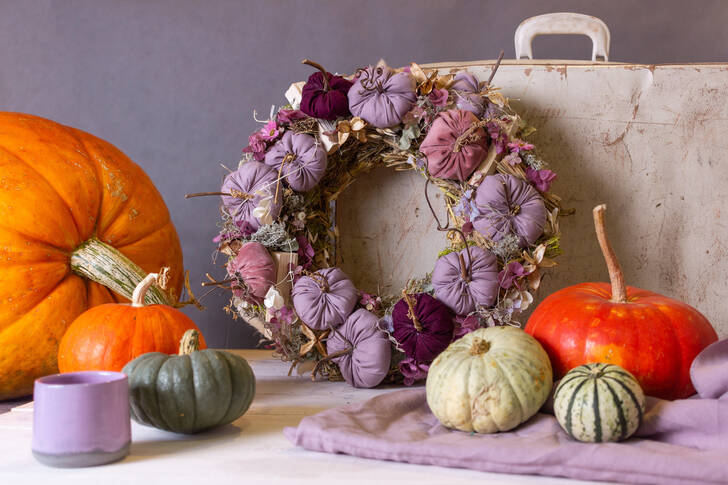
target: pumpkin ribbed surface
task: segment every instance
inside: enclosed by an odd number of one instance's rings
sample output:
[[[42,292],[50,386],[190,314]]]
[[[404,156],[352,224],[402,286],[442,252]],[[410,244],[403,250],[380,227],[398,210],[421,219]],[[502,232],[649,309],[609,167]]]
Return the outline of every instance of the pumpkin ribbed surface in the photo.
[[[645,396],[634,376],[619,366],[601,363],[593,363],[576,367],[566,374],[557,387],[554,394],[554,413],[559,423],[570,436],[580,441],[593,442],[618,441],[626,439],[633,434],[641,423],[645,405]]]
[[[172,356],[155,352],[142,355],[126,365],[122,371],[129,376],[131,417],[139,423],[170,431],[182,433],[193,433],[232,422],[243,414],[249,407],[255,394],[255,378],[252,370],[245,359],[227,352],[207,349],[193,352],[187,355]]]
[[[109,254],[120,253],[127,257],[118,272],[113,268],[89,267],[86,272],[118,278],[129,296],[137,281],[127,282],[120,276],[136,274],[137,269],[127,264],[129,259],[147,273],[166,265],[173,268],[170,285],[179,296],[182,283],[182,255],[178,237],[162,198],[146,174],[114,146],[87,133],[41,118],[24,114],[0,112],[0,275],[0,400],[30,394],[34,378],[57,372],[56,358],[59,341],[68,326],[82,312],[91,306],[125,299],[103,286],[78,275],[71,266],[72,255],[88,241],[98,241]],[[93,259],[83,258],[93,266]]]
[[[548,357],[536,340],[518,328],[503,326],[475,330],[454,342],[436,358],[430,367],[426,385],[427,402],[431,410],[444,426],[469,432],[490,433],[510,430],[532,417],[547,399],[552,386],[552,372]]]

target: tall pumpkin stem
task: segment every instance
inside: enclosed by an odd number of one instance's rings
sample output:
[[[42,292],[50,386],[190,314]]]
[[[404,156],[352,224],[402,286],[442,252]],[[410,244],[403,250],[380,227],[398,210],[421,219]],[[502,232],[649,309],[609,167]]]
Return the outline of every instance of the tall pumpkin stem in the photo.
[[[135,288],[132,294],[132,307],[141,307],[145,306],[145,298],[151,287],[155,284],[160,287],[165,287],[167,275],[168,268],[164,268],[158,273],[149,273],[143,278]]]
[[[104,286],[116,293],[128,299],[132,299],[132,295],[137,285],[143,280],[147,273],[118,250],[96,238],[91,238],[83,243],[72,252],[70,258],[70,267],[74,273]],[[163,304],[172,305],[174,302],[168,293],[157,287],[153,287],[146,291],[146,304]]]
[[[612,296],[611,301],[617,303],[627,303],[626,287],[624,279],[624,275],[615,253],[609,241],[607,236],[605,220],[606,204],[597,205],[593,210],[593,215],[596,232],[599,244],[608,269],[612,290]]]
[[[194,352],[199,350],[199,332],[194,329],[188,329],[183,335],[181,339],[178,353],[180,356],[184,355],[188,355]]]

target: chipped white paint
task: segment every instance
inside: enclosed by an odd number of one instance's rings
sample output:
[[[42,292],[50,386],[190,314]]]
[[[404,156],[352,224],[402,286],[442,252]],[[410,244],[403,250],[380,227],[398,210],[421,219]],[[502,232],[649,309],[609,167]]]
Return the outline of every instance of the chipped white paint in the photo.
[[[728,306],[724,303],[728,290],[728,165],[725,161],[728,142],[728,64],[643,65],[570,61],[504,61],[494,80],[525,120],[539,130],[530,137],[559,176],[553,190],[564,198],[564,207],[576,209],[576,214],[562,219],[564,256],[544,280],[540,297],[563,287],[583,281],[609,281],[591,222],[591,208],[600,203],[608,203],[608,231],[630,285],[652,290],[686,302],[700,310],[711,321],[721,337],[728,337]],[[416,174],[380,170],[354,184],[343,196],[340,203],[343,268],[366,290],[398,291],[409,277],[422,275],[432,269],[439,250],[444,246],[442,233],[438,233],[423,197],[424,180]],[[433,65],[445,72],[466,67],[484,80],[490,72],[493,61]]]
[[[608,61],[610,42],[610,32],[606,24],[600,19],[595,17],[576,13],[562,12],[560,13],[550,13],[532,17],[525,20],[517,27],[515,34],[515,48],[517,60],[526,57],[533,60],[532,45],[533,38],[539,35],[566,34],[579,34],[587,36],[592,40],[593,47],[592,52],[592,61],[596,61],[598,57],[602,57],[604,61]]]

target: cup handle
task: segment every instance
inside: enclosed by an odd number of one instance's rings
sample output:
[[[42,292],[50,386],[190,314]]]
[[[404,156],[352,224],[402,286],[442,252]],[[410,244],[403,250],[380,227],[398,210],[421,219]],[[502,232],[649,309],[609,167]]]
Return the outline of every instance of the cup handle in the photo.
[[[516,58],[520,60],[523,56],[533,60],[532,45],[533,38],[538,35],[569,34],[579,34],[588,36],[592,41],[593,45],[592,56],[592,61],[596,61],[598,56],[602,56],[604,63],[608,61],[610,42],[610,33],[608,27],[601,19],[583,14],[563,12],[559,13],[552,13],[531,17],[523,21],[517,28],[514,35]]]

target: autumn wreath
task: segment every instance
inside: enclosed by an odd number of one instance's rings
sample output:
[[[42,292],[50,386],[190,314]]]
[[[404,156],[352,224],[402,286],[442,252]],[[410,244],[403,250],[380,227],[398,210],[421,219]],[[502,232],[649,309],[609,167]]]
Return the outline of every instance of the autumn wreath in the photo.
[[[289,104],[273,110],[261,129],[251,134],[237,169],[226,175],[220,191],[193,195],[221,195],[221,231],[216,240],[219,253],[226,257],[226,276],[205,283],[233,291],[228,311],[254,326],[269,342],[278,357],[313,374],[344,380],[357,387],[372,387],[384,381],[414,382],[425,377],[430,363],[453,340],[483,325],[518,325],[517,315],[533,302],[531,292],[538,289],[543,269],[554,265],[552,258],[559,254],[559,198],[549,191],[556,176],[526,139],[532,131],[510,107],[507,99],[491,83],[501,59],[483,82],[465,70],[443,73],[415,65],[395,70],[381,63],[359,69],[353,76],[333,75],[314,62],[304,61],[318,70],[304,83],[294,83],[285,94]],[[448,244],[439,254],[432,272],[409,282],[399,295],[374,295],[363,292],[336,266],[337,231],[335,215],[337,198],[353,181],[379,166],[415,171],[423,177],[424,195],[440,230],[448,232]],[[439,220],[428,190],[441,190],[445,205]]]

